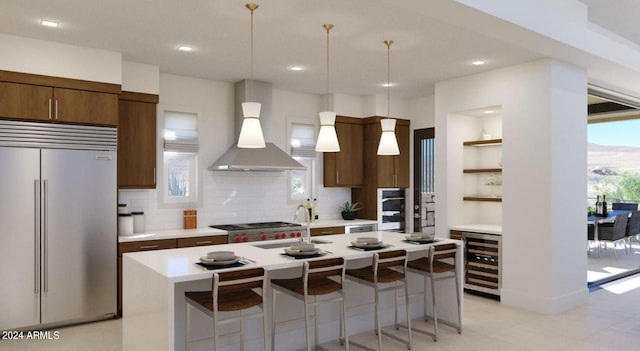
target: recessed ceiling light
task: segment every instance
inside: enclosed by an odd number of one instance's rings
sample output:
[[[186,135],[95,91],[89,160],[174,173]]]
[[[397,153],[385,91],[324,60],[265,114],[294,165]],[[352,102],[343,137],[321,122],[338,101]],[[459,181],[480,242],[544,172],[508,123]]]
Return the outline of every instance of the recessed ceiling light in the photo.
[[[189,46],[181,45],[179,47],[178,45],[178,50],[186,52],[189,52],[193,50],[193,48]]]
[[[304,69],[300,66],[291,66],[289,69],[292,71],[300,71]]]
[[[395,85],[394,83],[382,83],[381,86],[386,87],[391,87]]]
[[[495,112],[494,110],[486,110],[482,112],[485,114],[491,114]]]
[[[475,66],[482,65],[486,64],[486,61],[482,60],[475,60],[470,63],[473,65],[477,65]]]
[[[50,20],[41,20],[40,24],[44,26],[55,28],[56,28],[59,26],[59,22]]]

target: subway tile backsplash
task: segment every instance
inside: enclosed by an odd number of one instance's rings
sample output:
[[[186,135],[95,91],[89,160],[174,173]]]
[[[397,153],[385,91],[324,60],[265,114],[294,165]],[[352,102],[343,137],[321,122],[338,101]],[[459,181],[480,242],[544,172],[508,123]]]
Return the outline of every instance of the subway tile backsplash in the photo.
[[[296,207],[305,201],[290,201],[288,193],[288,172],[268,172],[204,171],[202,177],[202,198],[198,207],[198,227],[205,227],[211,224],[219,224],[270,221],[292,221]],[[146,231],[182,228],[183,208],[159,206],[157,190],[120,190],[119,195],[119,203],[126,203],[131,211],[144,211]],[[318,213],[321,219],[336,219],[340,218],[339,206],[351,198],[350,188],[324,188],[321,184],[317,192],[319,203]]]

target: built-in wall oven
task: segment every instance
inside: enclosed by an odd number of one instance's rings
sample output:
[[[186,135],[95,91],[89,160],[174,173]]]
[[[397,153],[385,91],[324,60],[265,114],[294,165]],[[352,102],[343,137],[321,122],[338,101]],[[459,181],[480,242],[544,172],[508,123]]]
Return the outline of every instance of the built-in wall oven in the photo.
[[[378,209],[377,222],[378,220],[378,230],[391,231],[405,233],[405,202],[406,198],[405,193],[405,189],[399,188],[379,188],[377,193]]]

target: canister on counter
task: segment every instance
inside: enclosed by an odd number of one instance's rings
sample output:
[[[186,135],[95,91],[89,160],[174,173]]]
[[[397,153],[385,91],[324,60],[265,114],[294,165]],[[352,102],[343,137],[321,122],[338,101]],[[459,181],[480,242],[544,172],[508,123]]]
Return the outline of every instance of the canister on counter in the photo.
[[[118,204],[118,214],[128,214],[129,212],[127,204]]]
[[[124,236],[133,235],[134,231],[133,224],[133,216],[129,213],[122,213],[118,215],[119,217],[119,235]]]
[[[140,211],[135,211],[137,212],[131,212],[133,219],[133,232],[136,233],[144,233],[145,231],[145,225],[144,212]]]

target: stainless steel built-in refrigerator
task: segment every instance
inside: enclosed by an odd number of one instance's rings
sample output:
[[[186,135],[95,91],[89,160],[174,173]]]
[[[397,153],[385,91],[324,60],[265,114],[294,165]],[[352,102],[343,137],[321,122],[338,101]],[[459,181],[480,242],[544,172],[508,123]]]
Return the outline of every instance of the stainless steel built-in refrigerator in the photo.
[[[0,330],[30,327],[52,326],[111,317],[116,313],[116,265],[117,225],[116,142],[116,128],[75,126],[56,124],[0,121]]]

